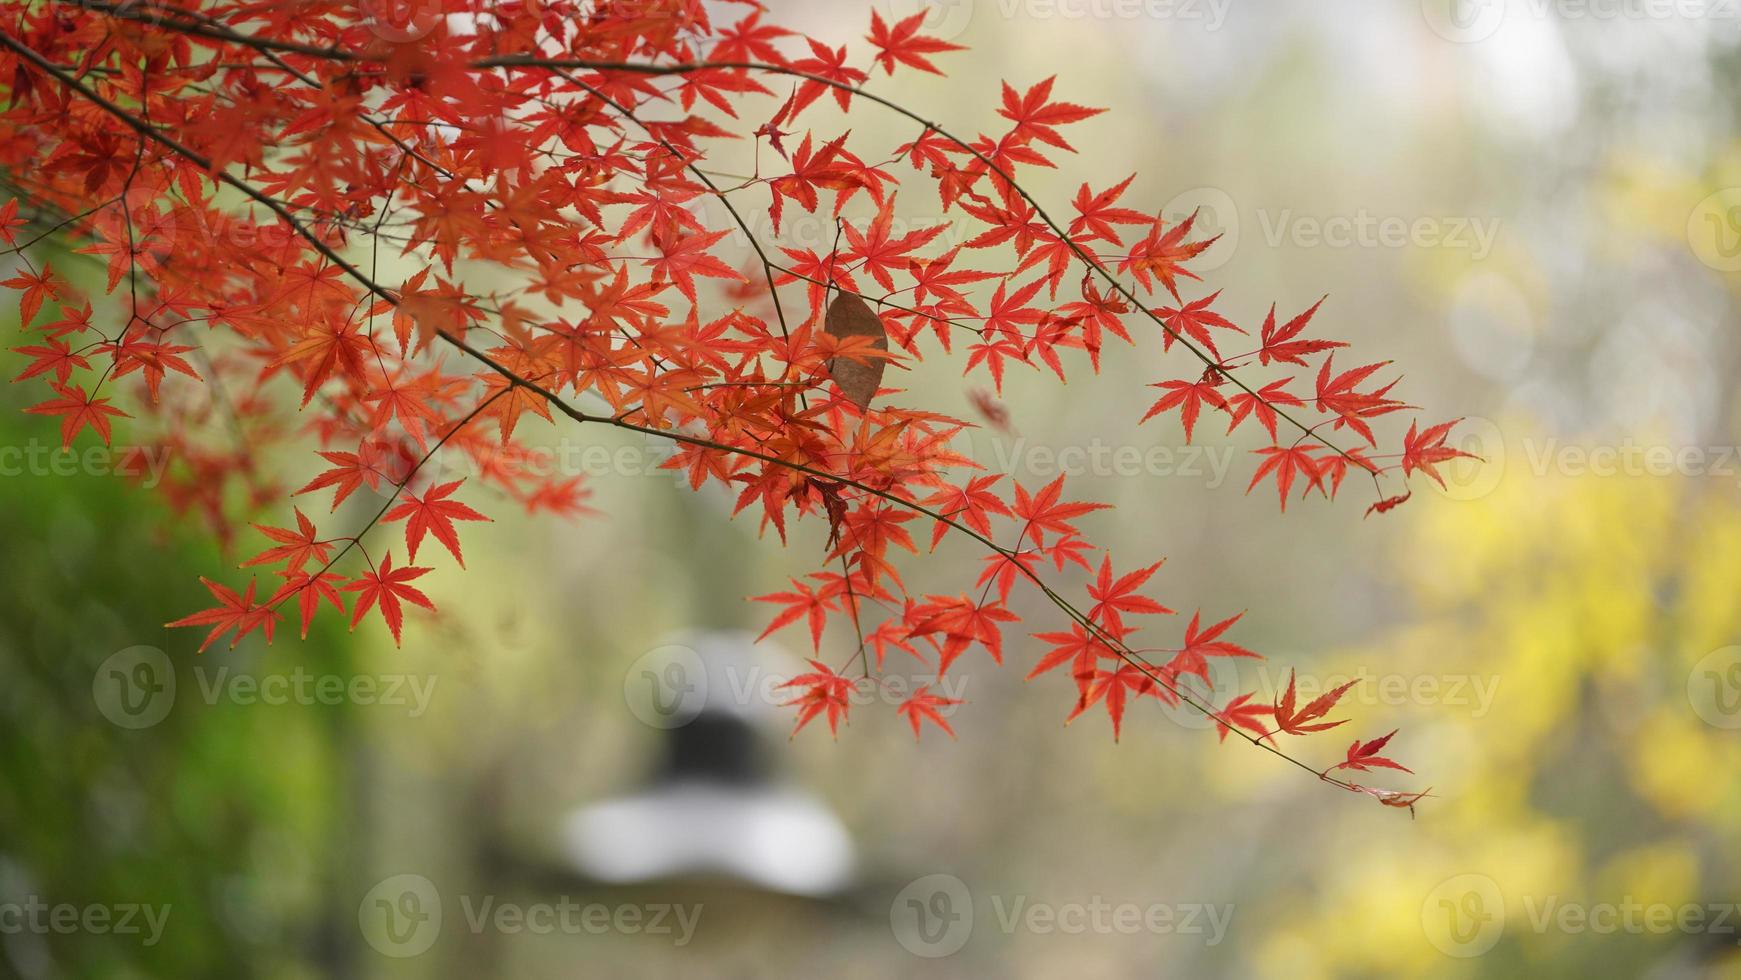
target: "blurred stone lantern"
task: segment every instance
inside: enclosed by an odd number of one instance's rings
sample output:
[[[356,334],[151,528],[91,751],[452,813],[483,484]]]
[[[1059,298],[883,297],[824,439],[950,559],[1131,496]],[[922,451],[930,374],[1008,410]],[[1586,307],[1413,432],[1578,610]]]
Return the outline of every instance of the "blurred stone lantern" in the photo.
[[[662,732],[662,751],[642,790],[582,807],[567,818],[562,829],[564,855],[578,873],[599,882],[621,885],[690,877],[721,877],[775,892],[814,897],[838,894],[853,883],[854,847],[842,823],[824,803],[779,777],[775,746],[784,743],[784,716],[776,709],[778,684],[798,666],[790,657],[742,632],[708,632],[681,636],[638,657],[625,678],[624,694],[633,715]]]

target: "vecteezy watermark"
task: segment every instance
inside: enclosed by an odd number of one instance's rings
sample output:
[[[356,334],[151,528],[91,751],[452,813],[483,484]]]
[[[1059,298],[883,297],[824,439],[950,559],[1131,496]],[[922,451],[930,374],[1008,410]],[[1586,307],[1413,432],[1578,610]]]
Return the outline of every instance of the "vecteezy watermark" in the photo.
[[[891,22],[905,19],[919,13],[925,14],[919,33],[947,41],[952,41],[960,37],[972,22],[979,0],[877,0],[875,5]]]
[[[211,668],[201,665],[192,670],[200,700],[209,706],[222,702],[242,706],[376,706],[402,710],[411,718],[420,718],[428,710],[438,682],[436,676],[391,673],[346,675],[313,672],[299,666],[287,672],[252,674],[224,666]],[[100,714],[117,726],[135,730],[152,727],[167,718],[176,702],[179,686],[175,665],[162,650],[147,646],[135,646],[116,652],[102,662],[92,677],[92,696]]]
[[[1520,471],[1538,479],[1553,476],[1576,478],[1668,478],[1728,479],[1741,487],[1741,447],[1641,441],[1630,436],[1613,443],[1530,436],[1508,438],[1500,426],[1488,419],[1470,417],[1459,421],[1445,444],[1471,455],[1435,465],[1445,485],[1426,479],[1425,484],[1439,494],[1461,501],[1483,498],[1499,486],[1507,472]]]
[[[1500,28],[1506,17],[1506,0],[1421,0],[1422,13],[1430,29],[1443,39],[1459,43],[1473,43],[1490,37]]]
[[[903,887],[890,904],[890,925],[898,944],[915,955],[929,959],[952,955],[966,946],[976,926],[976,909],[990,908],[990,924],[1006,936],[1022,932],[1040,935],[1176,935],[1200,938],[1205,946],[1216,946],[1224,939],[1235,912],[1232,904],[1136,902],[1111,902],[1096,894],[1085,901],[1053,902],[1036,900],[1031,896],[987,893],[978,904],[965,882],[953,874],[939,873],[922,876]]]
[[[1562,442],[1558,439],[1524,440],[1525,453],[1531,472],[1538,477],[1552,473],[1573,477],[1714,477],[1741,480],[1741,448],[1734,446],[1673,445],[1640,443],[1629,437],[1617,445],[1593,445]]]
[[[242,706],[265,705],[335,706],[346,704],[404,709],[409,718],[420,718],[428,709],[437,685],[437,676],[393,673],[345,675],[311,672],[297,666],[288,673],[271,673],[260,675],[233,671],[228,667],[219,667],[214,670],[201,666],[194,671],[202,699],[210,706],[222,701]]]
[[[174,704],[177,691],[176,673],[173,664],[161,649],[141,645],[120,650],[105,659],[94,673],[92,681],[92,696],[98,711],[113,724],[126,729],[142,729],[152,727],[166,718]]]
[[[33,439],[19,445],[0,446],[0,479],[94,476],[99,477],[118,476],[139,480],[147,490],[158,486],[170,462],[171,450],[167,447],[94,445],[76,449]]]
[[[1451,215],[1384,215],[1362,207],[1348,214],[1303,214],[1291,208],[1243,210],[1231,194],[1220,188],[1204,186],[1177,193],[1158,213],[1169,228],[1191,220],[1190,241],[1207,244],[1204,252],[1192,261],[1192,269],[1207,273],[1231,261],[1242,240],[1242,231],[1256,229],[1267,247],[1351,249],[1446,249],[1467,252],[1476,262],[1490,257],[1501,229],[1501,219]],[[722,242],[749,257],[757,247],[778,265],[785,263],[775,246],[828,255],[838,244],[845,250],[853,233],[867,234],[875,218],[868,216],[837,217],[826,211],[810,212],[788,207],[777,227],[768,211],[730,213],[713,195],[695,197],[687,207],[700,227],[727,232]],[[892,239],[935,230],[932,243],[941,248],[959,247],[986,230],[982,223],[948,214],[889,214],[886,235]],[[822,278],[813,270],[810,279]]]
[[[1362,249],[1440,249],[1467,252],[1473,261],[1482,261],[1491,255],[1501,226],[1498,218],[1483,219],[1465,216],[1420,216],[1410,217],[1375,214],[1362,207],[1352,214],[1323,216],[1298,214],[1291,209],[1275,211],[1260,208],[1257,213],[1265,242],[1272,249],[1287,244],[1297,248]]]
[[[139,937],[143,947],[155,947],[161,940],[172,906],[135,903],[93,904],[49,903],[32,894],[22,902],[0,901],[0,935],[32,934],[41,935],[106,935]]]
[[[986,460],[1000,472],[1019,478],[1050,479],[1060,475],[1073,478],[1176,479],[1200,482],[1210,489],[1222,487],[1240,451],[1234,447],[1203,444],[1177,446],[1110,443],[1097,436],[1084,444],[1052,444],[1031,440],[1023,436],[1008,436],[986,429],[963,429],[951,439],[951,448],[969,458]]]
[[[1521,917],[1514,923],[1507,917],[1507,902],[1496,880],[1484,874],[1459,874],[1440,883],[1426,896],[1421,909],[1422,928],[1430,944],[1448,956],[1467,959],[1489,952],[1512,925],[1520,925],[1535,934],[1658,935],[1678,934],[1735,937],[1741,929],[1741,905],[1731,902],[1672,903],[1639,901],[1630,895],[1596,902],[1567,900],[1557,895],[1521,895]]]
[[[1232,0],[992,0],[999,15],[1005,19],[1054,20],[1136,21],[1140,20],[1163,21],[1198,25],[1208,32],[1221,29],[1232,6]]]
[[[795,689],[782,687],[798,672],[753,663],[723,662],[708,663],[694,648],[680,644],[666,644],[650,649],[631,662],[623,677],[624,700],[632,716],[652,727],[666,730],[685,727],[706,709],[762,707],[777,708],[796,697]],[[932,694],[955,701],[964,701],[970,678],[963,674],[938,678],[928,670],[906,676],[895,669],[852,687],[846,697],[855,708],[875,703],[895,707],[908,699],[919,686],[927,686]],[[938,712],[947,718],[957,707],[953,704],[940,706]],[[906,657],[904,652],[894,651],[895,657]]]
[[[1299,702],[1304,703],[1353,681],[1354,685],[1340,703],[1376,707],[1412,706],[1451,709],[1473,721],[1489,715],[1501,685],[1500,675],[1488,674],[1382,671],[1363,666],[1347,671],[1318,674],[1277,670],[1271,661],[1242,658],[1209,658],[1209,683],[1200,685],[1189,675],[1178,680],[1179,690],[1193,695],[1200,704],[1209,699],[1217,704],[1236,695],[1253,692],[1255,704],[1273,704],[1292,682]],[[1183,728],[1201,730],[1216,727],[1218,720],[1182,701],[1162,707],[1165,714]]]
[[[1444,40],[1467,44],[1486,40],[1494,36],[1506,23],[1514,20],[1622,22],[1631,23],[1678,20],[1733,21],[1741,18],[1741,4],[1733,0],[1421,0],[1421,9],[1429,27]]]
[[[682,470],[664,466],[675,453],[675,443],[649,436],[646,442],[612,445],[563,439],[551,446],[523,447],[515,450],[514,462],[523,472],[539,478],[578,476],[649,477],[675,478],[682,475]],[[488,453],[475,455],[468,453],[460,458],[481,471],[492,459]]]
[[[682,478],[683,470],[666,466],[679,445],[670,440],[649,436],[643,440],[612,444],[564,437],[553,444],[541,446],[484,447],[475,452],[451,453],[433,458],[424,464],[420,472],[439,482],[473,478],[503,467],[540,480],[558,480],[574,477],[651,478],[675,480]],[[372,485],[365,483],[366,488],[381,497],[394,496],[398,487],[389,479],[379,479]]]
[[[1741,646],[1727,646],[1713,651],[1701,658],[1689,672],[1687,679],[1687,696],[1695,714],[1710,726],[1730,730],[1741,729]]]
[[[363,21],[376,36],[391,43],[410,43],[421,39],[432,33],[444,19],[441,4],[435,0],[356,0],[357,9]]]
[[[1194,26],[1206,31],[1217,31],[1224,25],[1234,0],[890,0],[887,4],[877,4],[894,17],[903,18],[918,13],[927,14],[920,33],[946,40],[954,40],[964,33],[977,14],[989,12],[1005,20],[1134,22],[1140,20],[1161,21]]]
[[[1695,256],[1706,266],[1721,272],[1741,272],[1741,186],[1719,189],[1700,201],[1690,213],[1686,228],[1687,241]]]
[[[1237,203],[1227,191],[1213,187],[1198,187],[1178,193],[1161,208],[1160,215],[1171,226],[1192,218],[1192,240],[1196,242],[1214,241],[1191,263],[1194,271],[1205,272],[1220,268],[1233,258],[1240,243],[1240,213]]]
[[[777,264],[791,264],[772,249],[779,246],[827,255],[838,241],[844,251],[849,243],[843,229],[848,228],[861,235],[868,233],[875,219],[871,216],[837,216],[826,210],[810,212],[794,206],[785,209],[777,226],[768,210],[746,212],[740,208],[735,216],[713,194],[695,198],[690,207],[691,212],[704,227],[728,232],[721,242],[744,252],[750,251],[753,244],[761,246]],[[937,230],[931,244],[944,249],[958,247],[984,230],[983,226],[955,215],[903,213],[897,212],[889,215],[886,233],[890,239],[900,239],[912,234]]]
[[[1424,934],[1434,947],[1449,956],[1467,958],[1484,954],[1497,944],[1505,929],[1505,899],[1496,882],[1483,874],[1463,874],[1444,880],[1429,893],[1422,904],[1421,921]]]
[[[520,903],[499,901],[495,896],[461,895],[457,902],[461,915],[457,923],[469,934],[602,936],[607,935],[640,935],[669,938],[674,947],[684,947],[694,938],[704,906],[699,903],[581,903],[563,895],[553,902]],[[446,925],[442,895],[431,880],[419,874],[399,874],[383,880],[368,891],[359,904],[358,923],[367,944],[384,955],[396,958],[410,958],[428,951],[439,938]]]
[[[1384,215],[1362,207],[1349,214],[1302,214],[1291,208],[1259,208],[1251,212],[1262,241],[1268,248],[1335,249],[1429,249],[1465,252],[1476,262],[1491,256],[1501,230],[1500,218],[1450,215]],[[1199,187],[1178,194],[1161,209],[1162,217],[1173,225],[1192,217],[1192,241],[1216,240],[1193,264],[1193,268],[1209,271],[1230,261],[1244,239],[1242,232],[1250,228],[1238,203],[1229,192],[1215,187]]]
[[[380,881],[363,896],[358,908],[358,923],[365,941],[378,952],[393,958],[410,958],[426,952],[438,940],[442,927],[442,902],[440,892],[428,878],[417,874],[399,874]]]
[[[417,472],[432,484],[477,478],[487,472],[507,470],[543,481],[557,482],[576,477],[646,478],[677,481],[684,477],[683,469],[667,466],[680,444],[654,435],[622,442],[598,442],[564,436],[551,445],[482,447],[473,452],[437,454],[424,462]],[[398,497],[399,489],[390,467],[366,473],[359,493],[366,492],[382,500]],[[391,448],[383,451],[392,460]]]

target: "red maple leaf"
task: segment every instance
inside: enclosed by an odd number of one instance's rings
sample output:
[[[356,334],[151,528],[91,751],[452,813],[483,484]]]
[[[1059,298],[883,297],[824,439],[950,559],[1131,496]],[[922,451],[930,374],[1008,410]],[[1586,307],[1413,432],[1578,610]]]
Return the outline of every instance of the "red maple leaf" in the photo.
[[[1072,623],[1069,632],[1036,633],[1033,637],[1054,647],[1030,671],[1026,678],[1030,680],[1065,663],[1071,663],[1071,675],[1082,686],[1094,674],[1099,657],[1113,655],[1113,651],[1097,634],[1092,635],[1080,624]]]
[[[1122,242],[1115,225],[1146,224],[1151,220],[1146,213],[1129,208],[1117,207],[1116,203],[1135,178],[1134,174],[1118,184],[1098,194],[1093,193],[1087,183],[1081,184],[1073,203],[1078,214],[1069,227],[1070,235],[1076,236],[1086,232],[1088,240],[1100,239],[1119,246]]]
[[[1072,103],[1051,101],[1051,92],[1056,76],[1052,76],[1034,85],[1024,94],[1019,95],[1008,83],[1004,83],[1002,91],[1003,104],[998,113],[1014,122],[1016,134],[1025,139],[1036,139],[1064,150],[1075,150],[1057,131],[1055,127],[1087,119],[1106,111]]]
[[[1080,532],[1069,521],[1091,512],[1107,508],[1107,504],[1084,502],[1066,502],[1061,500],[1065,478],[1060,476],[1031,496],[1019,483],[1015,485],[1015,499],[1011,508],[1014,518],[1025,523],[1026,531],[1024,537],[1031,536],[1036,544],[1040,544],[1045,533],[1053,533],[1063,536],[1074,536]]]
[[[235,630],[229,646],[232,650],[247,634],[259,628],[270,644],[278,617],[270,603],[255,603],[256,581],[251,579],[244,593],[238,594],[225,586],[202,576],[199,580],[219,602],[218,606],[198,612],[166,624],[167,627],[212,626],[212,630],[200,645],[199,652],[203,652],[224,633]]]
[[[1297,444],[1289,447],[1273,446],[1258,450],[1265,458],[1256,471],[1247,489],[1247,494],[1266,478],[1273,476],[1277,485],[1281,510],[1285,512],[1288,495],[1297,476],[1303,476],[1307,481],[1306,491],[1314,487],[1324,492],[1320,461],[1312,455],[1318,447],[1307,444]]]
[[[304,363],[304,394],[302,404],[306,407],[319,387],[335,374],[359,382],[366,380],[366,359],[374,349],[373,340],[359,333],[356,322],[347,320],[343,322],[324,321],[315,325],[306,336],[279,356],[277,363]]]
[[[34,272],[28,269],[20,271],[15,277],[0,282],[0,286],[21,290],[19,326],[27,328],[45,301],[58,299],[63,284],[45,261],[41,272]]]
[[[797,719],[792,732],[793,737],[819,714],[825,715],[832,735],[838,735],[838,723],[846,718],[851,707],[850,696],[856,682],[851,678],[838,674],[825,664],[816,660],[809,660],[814,672],[799,675],[781,684],[779,688],[798,687],[804,689],[802,693],[783,705],[799,707]]]
[[[330,603],[341,615],[345,610],[344,602],[336,587],[344,578],[337,573],[323,572],[312,576],[303,570],[288,574],[285,583],[271,599],[269,605],[275,606],[293,595],[297,597],[300,620],[300,637],[306,639],[314,616],[322,599]]]
[[[317,453],[333,466],[312,479],[294,494],[307,493],[330,486],[335,490],[331,508],[334,512],[352,492],[367,483],[372,490],[377,487],[381,478],[380,470],[358,453],[322,450]]]
[[[1200,610],[1194,614],[1186,629],[1183,647],[1168,665],[1169,671],[1176,675],[1193,674],[1209,682],[1208,657],[1233,657],[1262,659],[1260,655],[1243,647],[1221,639],[1222,635],[1245,614],[1241,613],[1199,631]]]
[[[1246,693],[1233,698],[1221,709],[1213,714],[1216,724],[1218,740],[1224,742],[1228,734],[1236,727],[1250,732],[1260,740],[1267,739],[1273,742],[1273,736],[1259,719],[1275,714],[1272,706],[1251,702],[1254,693]]]
[[[74,369],[89,369],[90,365],[87,359],[71,349],[66,342],[51,337],[45,346],[23,346],[12,348],[13,352],[32,357],[33,361],[23,372],[13,379],[14,383],[52,371],[56,382],[64,385],[68,381]]]
[[[1358,385],[1391,362],[1376,362],[1339,373],[1333,371],[1333,354],[1322,363],[1316,382],[1316,405],[1320,412],[1337,416],[1334,428],[1350,427],[1371,445],[1376,445],[1374,434],[1365,419],[1407,408],[1405,404],[1387,396],[1395,382],[1370,391],[1359,391]]]
[[[675,242],[660,245],[660,257],[645,260],[659,279],[674,282],[685,297],[693,304],[697,300],[694,279],[697,275],[732,280],[743,280],[741,275],[708,251],[731,231],[723,230],[686,236]]]
[[[762,632],[757,639],[762,639],[774,632],[802,618],[807,619],[814,649],[819,649],[821,636],[826,622],[827,614],[837,609],[831,598],[792,578],[793,591],[754,597],[754,601],[780,603],[787,605]]]
[[[1147,669],[1129,663],[1124,663],[1112,670],[1096,669],[1087,680],[1086,687],[1065,723],[1072,721],[1094,705],[1103,701],[1112,725],[1115,743],[1120,738],[1123,717],[1129,698],[1147,695],[1158,697],[1161,687]]]
[[[392,564],[392,557],[389,551],[378,565],[343,587],[344,591],[359,592],[350,626],[353,630],[364,618],[369,611],[377,606],[395,641],[396,647],[400,644],[403,619],[402,600],[432,611],[436,609],[433,603],[423,592],[407,583],[429,572],[430,568],[407,566],[395,569]]]
[[[16,231],[26,224],[25,220],[18,217],[18,198],[7,199],[4,205],[0,205],[0,236],[9,245],[17,245]]]
[[[1219,291],[1195,301],[1177,307],[1161,308],[1154,312],[1163,319],[1169,330],[1163,334],[1163,350],[1168,350],[1179,336],[1187,336],[1201,344],[1213,354],[1220,356],[1209,328],[1218,328],[1242,333],[1246,332],[1210,308],[1220,295]]]
[[[469,506],[449,498],[464,481],[454,481],[433,487],[421,497],[413,496],[384,515],[383,520],[387,522],[406,519],[405,536],[410,561],[415,561],[418,547],[425,534],[431,534],[448,549],[463,569],[464,564],[456,529],[453,522],[457,520],[486,522],[491,520]]]
[[[111,441],[110,417],[130,417],[127,413],[110,406],[108,398],[96,398],[87,394],[82,386],[70,386],[50,381],[51,386],[59,397],[28,407],[23,411],[33,414],[62,416],[62,433],[63,447],[70,447],[74,439],[82,429],[89,427],[99,434],[105,444]]]
[[[962,700],[941,697],[929,692],[929,685],[921,685],[913,691],[912,695],[898,706],[897,711],[907,717],[917,741],[920,736],[921,722],[927,720],[938,726],[953,738],[955,734],[945,717],[939,712],[939,708],[961,704]]]
[[[285,562],[285,570],[290,573],[299,572],[308,561],[327,562],[333,545],[317,539],[317,527],[298,509],[294,510],[298,525],[297,531],[258,524],[252,526],[278,544],[242,563],[242,568]]]
[[[1230,416],[1228,432],[1232,432],[1249,416],[1254,416],[1265,429],[1274,442],[1277,438],[1278,406],[1303,407],[1304,403],[1284,388],[1294,379],[1289,377],[1269,383],[1255,393],[1242,391],[1228,398],[1228,409]]]
[[[1166,229],[1164,220],[1156,219],[1148,235],[1133,245],[1128,254],[1120,263],[1119,271],[1131,273],[1146,292],[1152,292],[1151,275],[1159,281],[1177,301],[1183,302],[1177,290],[1176,278],[1199,279],[1198,275],[1184,268],[1183,263],[1199,255],[1220,239],[1219,235],[1196,242],[1186,242],[1197,215],[1195,211],[1170,229]]]
[[[1010,511],[1006,504],[989,489],[1003,478],[997,475],[971,477],[965,486],[946,485],[939,488],[923,501],[929,508],[984,535],[991,534],[990,515],[1008,516]],[[933,551],[950,528],[948,524],[939,521],[934,524],[931,545]]]
[[[1352,680],[1323,694],[1303,707],[1296,709],[1296,689],[1294,672],[1290,670],[1290,683],[1280,702],[1275,706],[1274,715],[1278,730],[1290,734],[1301,735],[1327,730],[1345,723],[1346,719],[1330,722],[1319,722],[1347,691],[1357,684],[1359,680]]]
[[[847,66],[847,48],[843,45],[837,49],[832,49],[813,39],[806,38],[812,57],[792,61],[792,68],[846,86],[855,86],[867,80],[867,73]],[[842,111],[849,111],[851,92],[846,88],[835,87],[813,79],[805,79],[798,91],[794,116],[826,92],[831,92]]]
[[[1158,561],[1149,566],[1132,571],[1114,580],[1109,555],[1104,557],[1096,581],[1088,587],[1089,596],[1096,601],[1087,614],[1089,619],[1099,622],[1116,635],[1123,635],[1124,629],[1121,616],[1125,613],[1146,614],[1170,614],[1172,610],[1149,598],[1135,594],[1161,566],[1162,562]]]
[[[1158,414],[1179,408],[1187,444],[1192,441],[1195,425],[1204,404],[1227,411],[1227,402],[1217,389],[1220,382],[1219,378],[1212,378],[1207,374],[1195,382],[1179,380],[1156,383],[1149,386],[1164,389],[1167,393],[1153,404],[1140,421],[1144,422]]]
[[[1001,629],[999,623],[1016,621],[1018,617],[998,603],[976,602],[965,596],[928,596],[925,603],[915,605],[906,612],[909,637],[942,637],[937,643],[939,654],[938,676],[943,676],[952,664],[975,643],[982,645],[997,663],[1002,663]]]
[[[1375,768],[1387,768],[1413,773],[1408,768],[1380,754],[1397,731],[1393,730],[1390,734],[1366,742],[1354,741],[1348,748],[1345,760],[1331,770],[1349,769],[1361,771],[1369,771]]]
[[[1457,458],[1477,458],[1472,454],[1444,445],[1445,440],[1461,418],[1429,427],[1424,431],[1417,432],[1417,423],[1412,421],[1405,439],[1405,446],[1401,463],[1405,478],[1413,471],[1417,469],[1425,473],[1443,488],[1445,483],[1435,466]]]
[[[1325,297],[1301,314],[1290,320],[1278,329],[1276,325],[1276,306],[1272,304],[1260,333],[1261,343],[1259,354],[1260,363],[1267,365],[1273,361],[1301,365],[1306,365],[1305,357],[1323,351],[1347,346],[1344,342],[1305,339],[1299,340],[1295,339],[1310,321],[1327,297]]]
[[[892,75],[897,62],[938,75],[943,73],[924,56],[944,52],[964,49],[960,46],[917,33],[929,12],[922,10],[898,21],[891,28],[882,18],[879,12],[872,9],[871,33],[866,38],[879,50],[874,61],[885,68],[887,74]]]

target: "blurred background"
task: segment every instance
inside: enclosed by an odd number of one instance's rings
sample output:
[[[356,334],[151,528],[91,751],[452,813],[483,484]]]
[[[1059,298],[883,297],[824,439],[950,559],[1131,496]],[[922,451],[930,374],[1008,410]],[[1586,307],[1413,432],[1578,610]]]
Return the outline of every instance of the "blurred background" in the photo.
[[[778,685],[809,651],[797,629],[746,650],[769,610],[744,600],[812,570],[821,542],[809,528],[787,550],[655,469],[661,447],[552,432],[565,465],[588,477],[597,514],[568,527],[478,504],[497,524],[466,539],[470,571],[426,578],[442,617],[412,616],[401,650],[378,628],[195,654],[197,635],[156,625],[207,604],[196,577],[223,561],[202,534],[117,477],[37,468],[4,475],[0,528],[12,565],[0,603],[0,976],[59,977],[1060,976],[1741,976],[1741,410],[1735,304],[1741,266],[1741,11],[1723,3],[1276,0],[896,0],[885,13],[931,10],[927,31],[973,49],[941,57],[949,82],[907,72],[872,87],[959,130],[993,129],[1000,78],[1021,88],[1058,73],[1057,96],[1113,111],[1070,132],[1081,154],[1029,186],[1046,203],[1138,173],[1126,204],[1189,214],[1224,236],[1195,266],[1242,326],[1330,297],[1315,324],[1407,374],[1401,391],[1431,419],[1465,416],[1463,448],[1482,455],[1387,517],[1363,520],[1364,497],[1289,507],[1243,491],[1251,466],[1212,425],[1189,451],[1174,426],[1138,426],[1145,384],[1182,371],[1151,342],[1108,358],[1099,387],[1016,370],[1004,390],[1014,434],[974,433],[964,449],[1031,484],[1067,471],[1077,496],[1118,505],[1084,520],[1090,538],[1169,560],[1151,585],[1164,603],[1221,617],[1249,607],[1240,640],[1272,658],[1219,678],[1268,700],[1293,666],[1307,692],[1359,677],[1344,730],[1299,743],[1303,756],[1328,765],[1350,738],[1401,729],[1390,749],[1419,775],[1375,783],[1433,791],[1414,817],[1332,789],[1189,718],[1144,705],[1115,744],[1101,716],[1064,727],[1069,683],[1020,680],[1037,651],[1014,643],[1005,669],[969,655],[949,676],[956,738],[913,739],[890,705],[864,704],[836,741],[815,725],[793,740]],[[857,5],[780,0],[769,18],[834,44],[861,45],[868,14]],[[972,417],[959,363],[940,358],[911,375],[907,400]],[[979,556],[947,547],[908,574],[911,589],[957,589]],[[58,445],[53,427],[12,411],[0,416],[0,441],[23,447]],[[850,122],[867,146],[892,146],[914,134],[868,110]],[[942,220],[926,190],[897,210],[914,226]],[[825,248],[833,228],[799,223],[786,238]],[[923,666],[891,660],[891,679],[924,683]],[[1053,628],[1032,595],[1018,601],[1035,629]],[[106,929],[56,916],[111,915]]]

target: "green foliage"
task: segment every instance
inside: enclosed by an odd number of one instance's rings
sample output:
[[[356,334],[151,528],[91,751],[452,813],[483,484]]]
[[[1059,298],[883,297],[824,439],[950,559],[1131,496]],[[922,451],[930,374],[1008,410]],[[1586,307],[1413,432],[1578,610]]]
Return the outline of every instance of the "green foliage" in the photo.
[[[215,557],[170,530],[163,510],[116,476],[23,474],[4,477],[7,506],[0,508],[0,537],[15,562],[0,598],[0,865],[0,902],[116,908],[128,904],[170,907],[158,942],[147,935],[31,928],[0,935],[0,975],[91,977],[305,976],[329,973],[355,933],[342,901],[353,793],[346,776],[349,716],[342,706],[248,704],[207,694],[218,670],[245,671],[268,652],[251,644],[194,656],[195,637],[162,628],[163,610],[187,607],[199,599],[193,569],[211,566]],[[137,646],[158,647],[174,666],[177,688],[167,715],[155,725],[131,730],[107,719],[96,694],[111,655]],[[252,670],[346,673],[350,655],[343,633],[328,630]],[[13,405],[0,414],[0,444],[20,445],[30,437]]]

